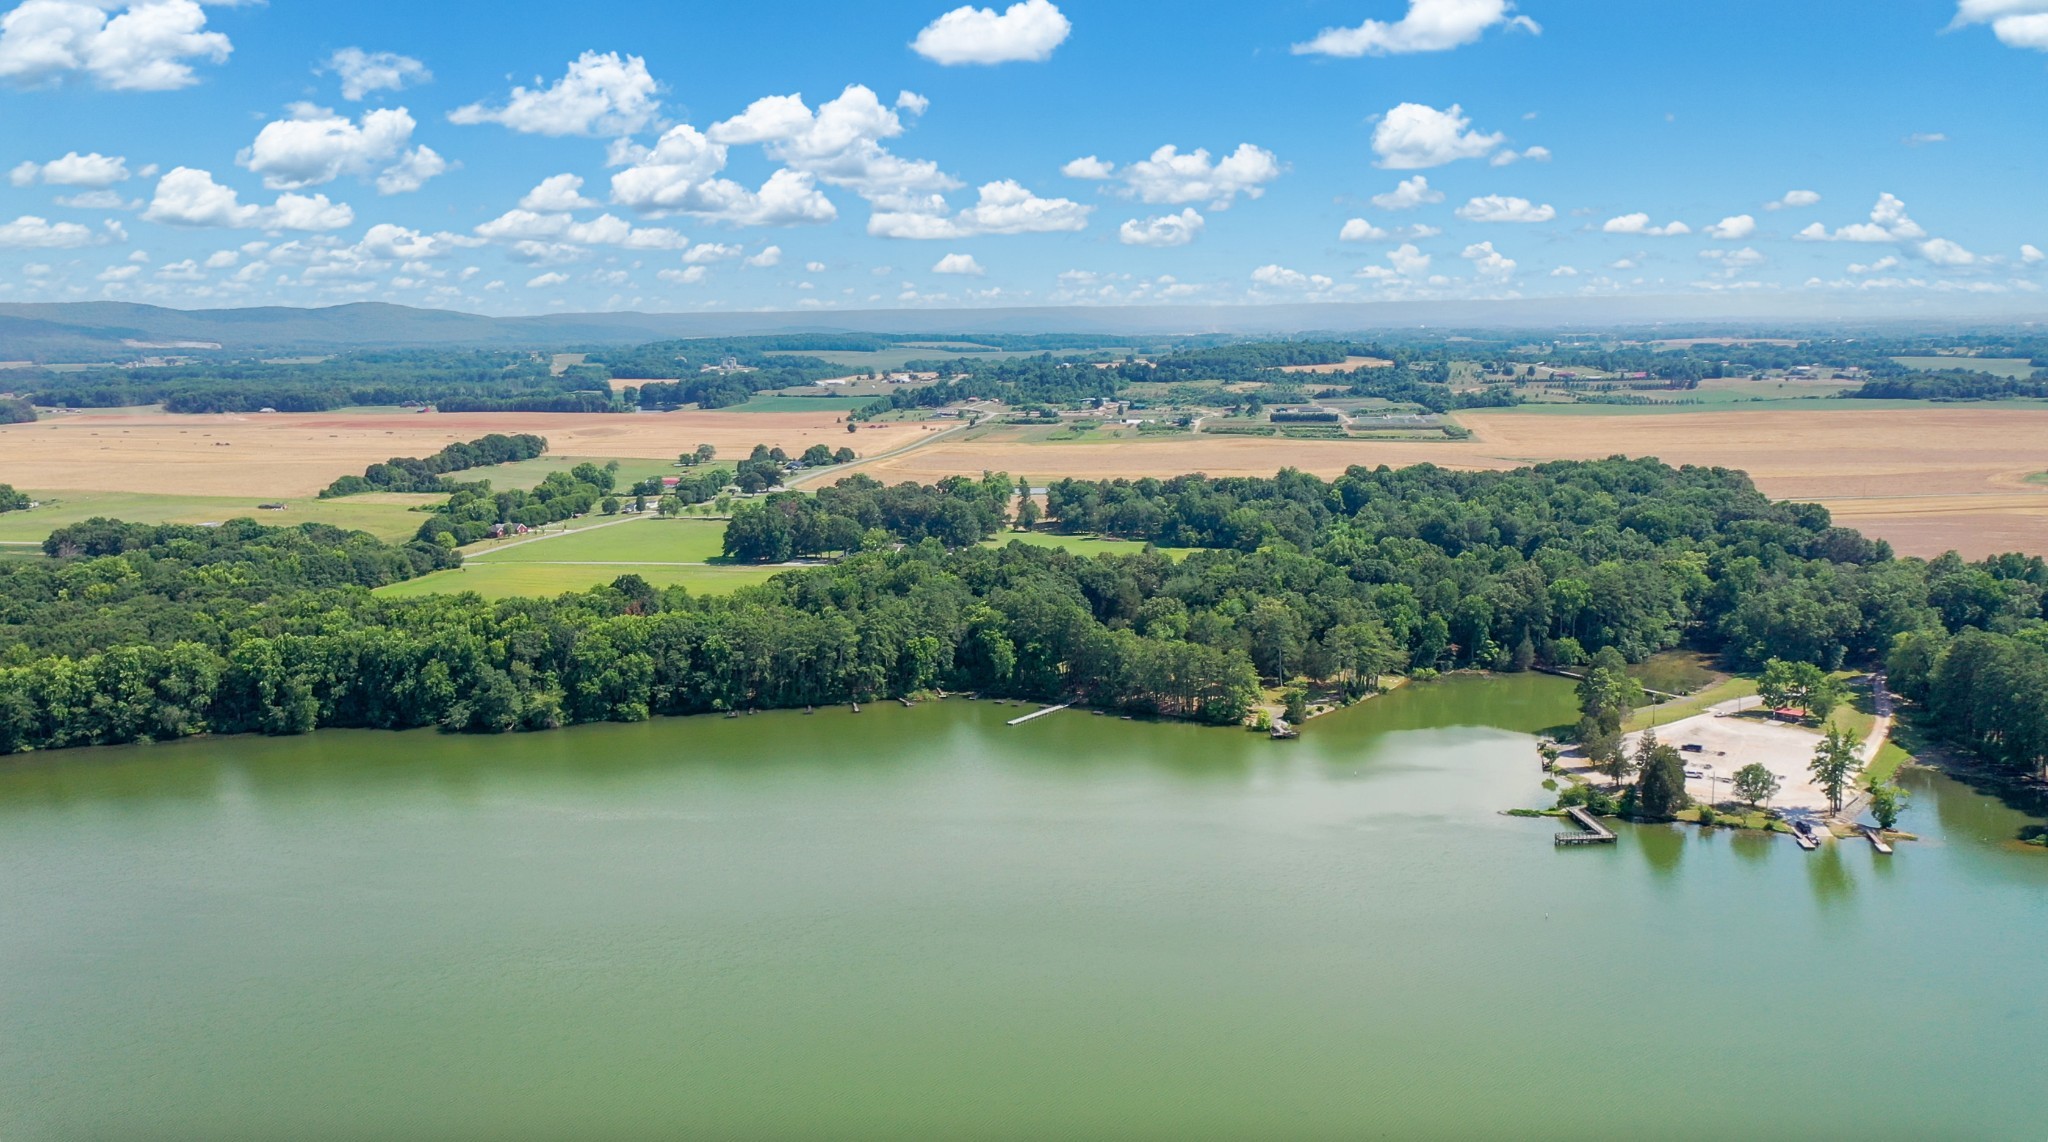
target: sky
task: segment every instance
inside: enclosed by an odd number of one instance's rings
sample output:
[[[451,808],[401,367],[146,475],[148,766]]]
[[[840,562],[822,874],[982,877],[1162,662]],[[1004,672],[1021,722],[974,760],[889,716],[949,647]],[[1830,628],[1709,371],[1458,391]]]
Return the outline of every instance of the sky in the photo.
[[[484,312],[772,310],[1659,296],[1779,296],[1786,307],[1913,299],[1959,315],[2037,309],[2048,262],[2048,0],[1717,0],[1709,5],[1590,0],[1272,0],[1261,3],[1033,0],[987,8],[914,0],[774,4],[121,0],[0,1],[0,302],[126,300],[188,308],[382,301]]]

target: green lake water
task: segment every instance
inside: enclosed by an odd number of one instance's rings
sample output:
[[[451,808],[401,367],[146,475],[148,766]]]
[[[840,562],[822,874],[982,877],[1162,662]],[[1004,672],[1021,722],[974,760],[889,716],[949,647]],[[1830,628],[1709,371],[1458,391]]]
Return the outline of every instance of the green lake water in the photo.
[[[1919,773],[1906,826],[1928,838],[1887,859],[1856,843],[1804,854],[1783,837],[1626,827],[1615,847],[1554,849],[1555,821],[1502,817],[1500,808],[1544,802],[1530,733],[1571,718],[1569,682],[1522,677],[1418,686],[1313,723],[1300,741],[1066,713],[1008,729],[1017,707],[973,702],[639,724],[496,738],[334,732],[51,755],[0,769],[0,1139],[124,1139],[1792,1137],[2043,1139],[2048,1126],[2048,855],[2006,843],[2022,820],[1958,785]]]

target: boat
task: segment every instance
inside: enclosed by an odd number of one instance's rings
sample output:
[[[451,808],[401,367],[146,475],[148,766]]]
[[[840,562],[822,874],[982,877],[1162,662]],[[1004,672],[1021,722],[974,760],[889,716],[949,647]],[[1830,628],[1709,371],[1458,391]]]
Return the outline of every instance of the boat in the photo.
[[[1270,731],[1270,737],[1275,740],[1292,740],[1299,738],[1299,730],[1290,723],[1283,719],[1274,719]]]

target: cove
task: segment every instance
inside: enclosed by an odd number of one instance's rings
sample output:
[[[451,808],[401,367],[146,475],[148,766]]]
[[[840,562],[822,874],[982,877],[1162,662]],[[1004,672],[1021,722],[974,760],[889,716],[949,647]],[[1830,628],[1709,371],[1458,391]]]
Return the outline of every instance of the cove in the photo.
[[[328,731],[290,739],[218,739],[34,757],[0,770],[0,1138],[19,1139],[746,1137],[1347,1138],[1381,1136],[2039,1138],[2048,1114],[2047,856],[2007,843],[2022,821],[1998,804],[1933,774],[1913,773],[1907,828],[1926,838],[1887,859],[1858,844],[1804,854],[1783,837],[1624,825],[1617,846],[1557,851],[1554,821],[1502,817],[1500,808],[1547,803],[1529,735],[1572,719],[1569,682],[1522,675],[1418,685],[1314,722],[1300,740],[1067,712],[1008,729],[1019,707],[967,701],[600,726],[508,738]]]

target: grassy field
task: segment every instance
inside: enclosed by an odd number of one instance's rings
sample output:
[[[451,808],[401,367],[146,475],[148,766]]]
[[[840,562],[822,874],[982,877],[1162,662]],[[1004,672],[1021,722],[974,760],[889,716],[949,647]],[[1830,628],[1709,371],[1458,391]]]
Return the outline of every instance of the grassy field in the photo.
[[[514,541],[499,551],[480,546],[467,556],[470,565],[521,563],[595,563],[640,564],[705,563],[720,558],[725,527],[724,520],[669,520],[651,518],[586,529],[561,536],[526,542]]]
[[[1652,656],[1628,668],[1628,673],[1648,689],[1679,695],[1690,695],[1723,680],[1728,676],[1713,668],[1711,656],[1692,651],[1666,651]]]
[[[1147,544],[1138,541],[1069,535],[1038,531],[1020,532],[1005,530],[984,543],[988,546],[1004,546],[1012,542],[1034,546],[1063,549],[1078,555],[1118,554],[1125,555],[1142,552]],[[1163,553],[1177,558],[1186,554],[1188,549],[1162,549]]]
[[[145,523],[206,523],[248,516],[273,527],[314,521],[368,532],[388,541],[411,539],[425,517],[411,508],[440,500],[434,495],[369,494],[333,500],[292,499],[284,511],[258,511],[259,498],[159,495],[140,492],[30,492],[44,503],[37,509],[0,514],[0,543],[39,542],[56,528],[88,518],[105,517]]]
[[[1703,713],[1712,706],[1738,698],[1751,696],[1756,693],[1756,685],[1753,679],[1731,677],[1677,701],[1638,708],[1624,724],[1625,732],[1636,732],[1654,725],[1661,725]]]
[[[817,396],[757,395],[745,403],[734,407],[730,411],[757,413],[825,413],[843,415],[872,403],[876,398],[872,396],[821,395]]]
[[[699,594],[722,594],[763,582],[787,568],[479,562],[379,589],[378,594],[393,598],[474,592],[488,599],[516,597],[547,597],[608,584],[624,574],[637,574],[656,587],[679,585]]]
[[[1893,362],[1909,369],[1932,372],[1961,369],[1981,372],[2005,378],[2022,379],[2030,377],[2036,370],[2028,358],[1986,358],[1962,356],[1927,356],[1923,357],[1893,357]]]

